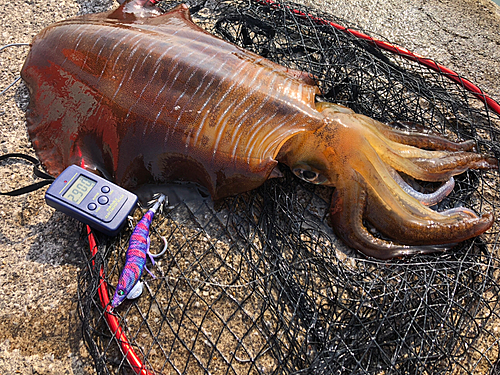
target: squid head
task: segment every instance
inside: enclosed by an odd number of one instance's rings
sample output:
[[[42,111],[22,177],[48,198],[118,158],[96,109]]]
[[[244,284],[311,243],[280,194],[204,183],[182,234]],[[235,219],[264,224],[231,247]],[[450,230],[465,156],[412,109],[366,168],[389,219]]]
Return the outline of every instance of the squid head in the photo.
[[[447,249],[462,241],[478,235],[490,228],[494,220],[492,214],[487,213],[480,216],[468,208],[459,207],[439,212],[429,207],[438,203],[450,193],[454,186],[453,176],[470,169],[488,169],[497,168],[497,160],[472,152],[473,142],[456,143],[436,135],[398,130],[342,106],[329,103],[317,103],[316,107],[325,117],[324,125],[315,131],[301,133],[287,141],[280,151],[277,159],[289,166],[296,176],[310,183],[334,187],[330,216],[332,226],[337,233],[348,245],[376,258],[385,259],[416,253],[427,253]],[[442,182],[441,187],[431,193],[425,194],[414,189],[412,183],[417,181]],[[365,223],[373,227],[370,231]]]

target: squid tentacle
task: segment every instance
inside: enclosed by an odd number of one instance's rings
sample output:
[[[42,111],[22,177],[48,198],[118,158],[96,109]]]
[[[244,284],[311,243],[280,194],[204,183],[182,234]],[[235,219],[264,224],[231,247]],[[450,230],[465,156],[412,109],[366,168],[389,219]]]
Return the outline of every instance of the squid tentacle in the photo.
[[[366,217],[381,233],[391,238],[396,238],[400,242],[409,245],[422,245],[445,244],[453,242],[461,242],[478,235],[484,232],[491,227],[494,219],[492,213],[486,213],[479,217],[471,217],[472,211],[453,210],[441,213],[442,218],[438,221],[434,220],[427,220],[415,218],[410,215],[403,215],[398,216],[391,212],[382,209],[380,202],[369,202],[368,206],[373,206],[368,211]],[[381,215],[385,215],[382,222]],[[455,218],[458,214],[459,218]]]
[[[429,150],[423,150],[414,146],[398,143],[389,139],[374,125],[376,121],[360,115],[340,113],[336,115],[336,122],[344,127],[357,131],[363,134],[368,142],[377,152],[383,160],[397,170],[405,173],[417,179],[428,181],[443,181],[447,180],[454,175],[459,174],[470,168],[479,169],[487,169],[496,168],[497,166],[492,158],[487,158],[479,154],[463,151]]]
[[[383,157],[387,163],[397,170],[405,173],[418,180],[433,182],[438,181],[444,181],[449,179],[453,176],[460,174],[470,169],[498,169],[495,163],[481,155],[470,153],[461,153],[459,154],[450,154],[446,156],[431,159],[425,158],[403,158],[396,154],[386,154]]]
[[[426,206],[432,206],[440,202],[451,193],[455,185],[455,181],[453,177],[452,177],[432,193],[422,193],[417,191],[406,182],[397,171],[392,168],[388,167],[388,170],[391,176],[396,182],[403,190],[405,192],[411,196],[416,199],[421,203]]]
[[[367,193],[358,182],[349,188],[336,189],[332,198],[332,206],[330,212],[330,219],[336,232],[348,245],[361,251],[366,255],[381,259],[389,259],[406,255],[417,254],[431,253],[439,251],[445,251],[456,245],[455,243],[432,245],[424,245],[412,246],[393,242],[378,238],[371,234],[363,224],[367,202]],[[355,201],[357,204],[352,208],[349,203]]]
[[[491,169],[498,168],[497,161],[494,159],[485,157],[479,154],[464,152],[460,152],[456,153],[451,153],[444,157],[437,159],[415,158],[409,159],[416,165],[432,173],[441,174],[459,174],[469,169]]]
[[[431,134],[412,131],[404,131],[378,121],[366,116],[357,114],[356,116],[363,119],[363,120],[382,133],[385,137],[394,142],[419,148],[420,151],[424,151],[421,149],[448,151],[471,151],[475,145],[475,140],[470,140],[459,142],[455,142],[436,134]]]
[[[434,150],[424,150],[415,146],[428,146],[428,144],[421,145],[417,139],[422,140],[422,135],[414,138],[410,145],[396,142],[394,139],[399,137],[393,137],[399,131],[387,129],[379,133],[378,131],[370,132],[366,137],[384,160],[397,170],[408,174],[417,179],[428,181],[444,181],[469,169],[498,169],[498,163],[496,159],[472,152],[464,151],[455,151],[461,148],[465,150],[471,146],[472,142],[455,143],[450,141],[446,142],[443,140],[442,146],[448,146]],[[388,126],[377,121],[361,115],[355,115],[363,119],[363,125],[367,126],[370,130],[389,128]],[[434,136],[434,140],[440,138]]]
[[[332,222],[347,242],[369,255],[384,259],[405,254],[424,253],[445,250],[462,241],[484,232],[492,225],[493,215],[487,214],[480,217],[471,210],[463,207],[438,212],[422,205],[415,190],[408,192],[395,175],[402,179],[396,171],[390,169],[378,155],[376,150],[368,144],[362,144],[363,152],[357,155],[357,163],[364,167],[355,172],[356,178],[351,177],[339,182],[336,191],[336,197],[346,195],[343,207],[332,210]],[[430,203],[437,203],[453,189],[453,180],[449,179],[437,192],[430,194]],[[369,233],[362,223],[363,216],[384,235],[397,240],[393,242],[380,239]],[[362,185],[365,191],[360,191]]]
[[[420,245],[443,244],[463,241],[485,231],[492,225],[493,215],[488,213],[478,217],[473,211],[466,208],[455,208],[442,212],[438,212],[422,205],[415,199],[398,199],[398,195],[393,194],[386,185],[378,185],[375,192],[368,190],[366,217],[380,232],[391,238],[396,238],[399,242],[409,245]]]
[[[368,137],[369,142],[373,145],[382,159],[395,169],[399,171],[407,174],[414,178],[425,181],[445,181],[450,179],[451,177],[462,173],[469,169],[497,169],[498,165],[495,159],[479,154],[463,151],[436,151],[420,150],[412,146],[400,145],[388,140],[373,135]]]
[[[476,213],[472,210],[466,207],[460,206],[459,207],[455,207],[441,212],[441,214],[446,215],[454,215],[459,214],[463,216],[468,216],[472,218],[476,218],[478,217]]]
[[[402,181],[401,176],[381,159],[373,148],[368,145],[363,145],[364,153],[357,155],[358,163],[364,167],[355,170],[357,180],[365,183],[370,196],[377,196],[380,203],[380,212],[387,210],[388,219],[392,215],[399,216],[401,220],[394,225],[405,225],[412,221],[427,220],[427,222],[442,222],[445,224],[453,223],[449,220],[461,220],[463,217],[458,210],[455,212],[451,212],[444,216],[439,212],[431,209],[422,204],[419,200],[418,193],[409,186],[407,187],[414,191],[412,192],[405,191],[405,186],[401,186],[401,181],[396,180],[398,175]],[[437,194],[429,196],[430,203],[442,197],[449,192],[450,187],[445,184],[442,191],[438,189]],[[380,215],[380,221],[386,220],[385,213]]]

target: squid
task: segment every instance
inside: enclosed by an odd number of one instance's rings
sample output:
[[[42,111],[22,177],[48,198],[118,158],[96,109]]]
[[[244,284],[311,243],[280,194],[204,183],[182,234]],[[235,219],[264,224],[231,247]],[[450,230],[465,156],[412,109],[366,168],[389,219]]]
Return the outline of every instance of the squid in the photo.
[[[114,10],[95,15],[85,15],[50,25],[35,37],[21,73],[30,93],[27,121],[28,132],[37,155],[48,172],[56,176],[71,164],[78,164],[131,190],[150,183],[159,184],[175,181],[189,181],[206,187],[214,200],[256,189],[268,179],[280,176],[278,165],[283,163],[299,178],[310,183],[334,187],[329,216],[333,230],[349,246],[371,257],[386,259],[411,254],[441,251],[482,233],[492,226],[495,217],[490,213],[478,214],[465,206],[438,212],[430,207],[442,201],[454,188],[454,176],[471,169],[497,169],[496,159],[473,152],[473,141],[453,142],[437,135],[399,130],[337,104],[321,101],[319,88],[309,74],[282,66],[210,34],[192,22],[187,5],[180,5],[166,14],[147,0],[129,0]],[[411,187],[406,176],[416,181],[443,182],[433,193],[424,194]],[[370,224],[379,235],[368,229],[366,223]]]

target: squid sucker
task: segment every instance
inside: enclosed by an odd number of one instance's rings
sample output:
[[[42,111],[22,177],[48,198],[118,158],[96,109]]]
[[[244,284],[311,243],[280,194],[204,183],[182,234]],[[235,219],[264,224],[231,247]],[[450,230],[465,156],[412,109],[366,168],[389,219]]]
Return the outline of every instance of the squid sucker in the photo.
[[[287,165],[296,176],[311,183],[334,187],[330,213],[331,227],[346,244],[368,256],[384,259],[410,254],[442,251],[484,232],[493,225],[492,213],[478,214],[463,206],[439,212],[430,208],[445,198],[454,187],[453,176],[470,169],[497,169],[497,160],[473,152],[474,141],[453,142],[437,135],[399,130],[336,104],[319,101],[319,88],[307,73],[286,68],[212,35],[193,23],[186,4],[165,13],[145,0],[130,0],[115,10],[95,15],[85,15],[54,24],[41,31],[34,39],[21,74],[30,91],[30,102],[27,113],[28,132],[38,156],[47,171],[56,177],[70,164],[78,164],[132,191],[144,184],[189,181],[206,187],[214,200],[254,189],[270,178],[280,176],[275,169],[279,162]],[[418,181],[443,182],[436,191],[426,194],[416,191],[401,175]],[[369,222],[380,234],[376,236],[364,225]]]

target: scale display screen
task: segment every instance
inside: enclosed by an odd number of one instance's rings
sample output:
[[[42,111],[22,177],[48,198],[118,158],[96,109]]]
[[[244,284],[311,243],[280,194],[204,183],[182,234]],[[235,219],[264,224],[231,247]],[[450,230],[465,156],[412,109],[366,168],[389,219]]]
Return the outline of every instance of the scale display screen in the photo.
[[[97,182],[83,175],[80,175],[70,188],[67,190],[63,196],[69,200],[79,205],[85,197],[89,194],[91,190],[97,183]]]

